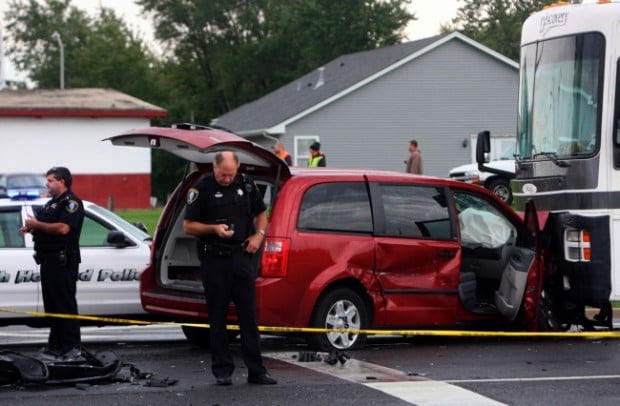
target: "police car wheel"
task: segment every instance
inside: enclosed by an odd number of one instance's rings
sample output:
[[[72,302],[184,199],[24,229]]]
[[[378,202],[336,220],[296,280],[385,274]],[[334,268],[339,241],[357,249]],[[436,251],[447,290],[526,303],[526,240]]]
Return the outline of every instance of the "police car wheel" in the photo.
[[[368,328],[368,322],[367,309],[361,297],[355,292],[346,288],[339,288],[329,292],[320,298],[315,310],[311,323],[312,327],[325,328],[329,330],[347,329],[362,330]],[[366,336],[357,332],[332,331],[324,333],[309,333],[307,340],[311,347],[318,350],[348,350],[361,347],[366,340]]]
[[[187,340],[191,343],[199,347],[209,349],[211,346],[210,329],[206,328],[187,326],[182,326],[182,330]],[[238,331],[234,331],[228,330],[228,338],[231,343],[238,335]]]

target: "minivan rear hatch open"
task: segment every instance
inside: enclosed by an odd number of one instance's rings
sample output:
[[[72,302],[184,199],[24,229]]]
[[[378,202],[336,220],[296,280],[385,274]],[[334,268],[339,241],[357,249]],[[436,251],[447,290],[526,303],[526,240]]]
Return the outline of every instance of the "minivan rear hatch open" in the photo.
[[[164,150],[169,152],[190,162],[201,164],[208,164],[212,162],[215,154],[219,151],[226,150],[233,150],[239,157],[242,172],[259,173],[283,180],[290,177],[290,172],[286,163],[270,151],[233,133],[222,129],[186,124],[178,124],[171,127],[150,127],[139,129],[133,129],[121,134],[105,139],[111,141],[113,145],[122,146],[130,146]]]

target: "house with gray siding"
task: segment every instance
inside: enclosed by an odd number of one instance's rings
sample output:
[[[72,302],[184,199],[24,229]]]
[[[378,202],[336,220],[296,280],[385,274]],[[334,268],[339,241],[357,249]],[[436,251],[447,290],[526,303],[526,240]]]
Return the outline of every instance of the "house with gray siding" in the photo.
[[[329,167],[378,169],[404,171],[409,139],[416,139],[422,152],[425,175],[447,177],[449,169],[459,164],[471,162],[475,146],[471,141],[480,130],[488,130],[499,140],[515,139],[519,75],[517,63],[457,32],[386,47],[344,55],[257,100],[239,107],[213,120],[211,124],[225,127],[267,148],[279,140],[293,156],[294,165],[306,166],[310,143],[320,141]]]

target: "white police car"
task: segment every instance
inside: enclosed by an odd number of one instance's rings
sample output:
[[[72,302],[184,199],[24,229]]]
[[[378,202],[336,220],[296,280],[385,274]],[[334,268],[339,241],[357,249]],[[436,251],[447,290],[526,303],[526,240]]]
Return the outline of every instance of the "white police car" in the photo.
[[[141,316],[145,314],[140,302],[139,289],[139,275],[149,262],[151,237],[144,231],[108,210],[91,202],[84,201],[85,215],[80,241],[82,262],[79,269],[79,279],[77,285],[77,297],[79,313],[83,315],[92,315],[118,317]],[[31,311],[44,312],[41,292],[39,266],[35,264],[33,257],[33,243],[31,234],[21,235],[18,230],[22,226],[27,215],[34,215],[49,199],[21,200],[0,199],[0,283],[0,325],[19,324],[38,325],[44,319],[30,316],[18,312]]]

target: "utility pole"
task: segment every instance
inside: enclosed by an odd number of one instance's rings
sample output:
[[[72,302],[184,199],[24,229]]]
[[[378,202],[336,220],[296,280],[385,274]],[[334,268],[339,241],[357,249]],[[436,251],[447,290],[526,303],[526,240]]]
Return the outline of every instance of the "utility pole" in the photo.
[[[64,46],[63,44],[59,33],[55,31],[52,35],[51,37],[57,41],[58,43],[59,48],[60,52],[60,89],[64,89]]]

